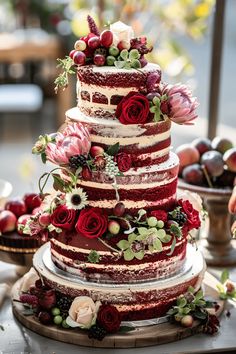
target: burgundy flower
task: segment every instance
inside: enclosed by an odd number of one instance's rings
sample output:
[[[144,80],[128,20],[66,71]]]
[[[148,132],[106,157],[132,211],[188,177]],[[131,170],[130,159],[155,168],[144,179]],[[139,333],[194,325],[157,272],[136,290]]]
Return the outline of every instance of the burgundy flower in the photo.
[[[80,213],[78,220],[75,226],[76,230],[79,234],[79,235],[90,238],[97,238],[103,235],[107,229],[108,225],[108,218],[107,216],[101,209],[97,208],[86,208],[88,209],[83,209]]]
[[[205,333],[212,335],[218,332],[218,329],[220,325],[219,320],[216,315],[209,314],[208,317],[207,323],[205,325],[203,331]]]
[[[56,294],[54,289],[45,289],[43,287],[41,291],[40,289],[40,293],[38,299],[39,306],[43,309],[48,310],[55,306],[56,304]]]
[[[153,210],[155,211],[151,211],[151,216],[153,216],[157,218],[157,220],[160,220],[164,222],[167,222],[168,216],[167,212],[164,210]]]
[[[120,327],[121,321],[121,316],[119,312],[114,305],[101,305],[98,312],[97,316],[97,320],[98,324],[102,327],[109,333],[114,333],[118,331]]]
[[[51,223],[56,227],[66,230],[71,230],[73,227],[75,222],[76,212],[74,209],[68,209],[65,205],[61,205],[56,208],[51,216]]]
[[[185,213],[187,217],[187,222],[186,226],[187,226],[189,230],[194,229],[194,228],[197,229],[201,226],[201,222],[199,216],[199,212],[193,208],[192,204],[187,200],[182,200],[181,198],[178,202],[178,203],[181,207],[181,211]]]
[[[149,102],[147,98],[143,95],[139,93],[131,91],[127,96],[123,97],[123,98],[117,106],[116,111],[116,116],[122,124],[142,124],[146,123],[148,118],[149,112]]]
[[[115,156],[115,162],[117,163],[119,170],[119,171],[124,172],[128,171],[131,168],[132,164],[132,160],[131,155],[123,152],[119,153]]]

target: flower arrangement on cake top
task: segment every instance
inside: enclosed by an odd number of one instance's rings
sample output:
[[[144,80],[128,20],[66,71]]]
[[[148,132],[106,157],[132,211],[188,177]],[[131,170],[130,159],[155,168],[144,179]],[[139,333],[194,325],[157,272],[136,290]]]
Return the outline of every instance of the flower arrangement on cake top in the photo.
[[[59,59],[59,65],[63,71],[55,81],[56,87],[56,91],[61,87],[66,87],[68,84],[68,74],[74,73],[73,67],[93,65],[98,66],[112,66],[119,70],[139,70],[148,64],[145,54],[149,53],[153,49],[147,47],[147,37],[142,37],[138,38],[134,37],[134,33],[132,28],[119,21],[110,25],[110,29],[104,30],[101,35],[92,17],[88,15],[88,23],[90,31],[87,36],[81,38],[75,42],[74,48],[65,59]],[[123,124],[142,124],[161,121],[167,118],[178,124],[193,124],[193,120],[197,118],[196,109],[198,105],[196,98],[192,96],[192,94],[188,87],[182,84],[170,85],[171,84],[160,83],[161,75],[157,72],[150,72],[147,77],[146,84],[142,92],[131,91],[125,96],[121,100],[117,105],[115,113],[116,118]]]

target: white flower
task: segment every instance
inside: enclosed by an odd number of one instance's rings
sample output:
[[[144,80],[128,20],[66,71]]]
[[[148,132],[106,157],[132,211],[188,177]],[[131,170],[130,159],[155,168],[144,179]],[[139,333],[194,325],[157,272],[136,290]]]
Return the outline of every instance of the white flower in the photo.
[[[134,37],[134,32],[131,26],[129,26],[120,21],[119,21],[110,25],[110,29],[113,34],[113,45],[117,46],[118,43],[122,40],[127,41],[129,44],[131,39],[132,38]]]
[[[94,302],[90,297],[86,296],[79,296],[74,299],[69,310],[69,315],[66,319],[67,324],[71,327],[77,327],[90,329],[89,328],[96,323],[97,313],[101,304],[101,302],[100,301]]]
[[[86,191],[85,193],[82,188],[76,188],[78,189],[73,189],[70,193],[66,193],[65,198],[66,203],[65,203],[68,208],[68,209],[72,209],[81,210],[88,204],[87,197]]]
[[[199,212],[200,213],[203,209],[202,200],[200,196],[196,193],[191,192],[186,190],[182,191],[181,190],[178,194],[177,199],[187,200],[192,204],[193,208]]]

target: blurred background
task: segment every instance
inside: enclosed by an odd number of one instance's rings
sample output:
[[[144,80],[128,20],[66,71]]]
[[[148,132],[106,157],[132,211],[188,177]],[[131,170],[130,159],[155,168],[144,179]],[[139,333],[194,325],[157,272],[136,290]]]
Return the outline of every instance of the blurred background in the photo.
[[[64,111],[76,104],[74,78],[65,91],[54,92],[54,81],[57,75],[56,59],[62,57],[72,49],[74,41],[88,32],[86,18],[88,13],[95,19],[100,28],[107,24],[120,20],[132,26],[137,36],[142,34],[147,36],[154,49],[150,54],[149,61],[158,62],[162,68],[164,81],[174,83],[182,81],[191,86],[200,103],[198,111],[199,118],[194,127],[173,126],[172,139],[173,147],[201,136],[207,136],[211,63],[211,49],[213,37],[213,22],[216,0],[84,0],[0,0],[0,178],[9,180],[13,185],[13,196],[22,195],[26,192],[37,191],[38,178],[46,169],[38,157],[31,155],[31,147],[39,135],[56,131],[64,121]],[[236,55],[236,29],[235,22],[236,0],[220,0],[225,2],[224,29],[217,134],[223,137],[230,137],[236,141],[236,121],[235,117],[236,105],[235,99]]]

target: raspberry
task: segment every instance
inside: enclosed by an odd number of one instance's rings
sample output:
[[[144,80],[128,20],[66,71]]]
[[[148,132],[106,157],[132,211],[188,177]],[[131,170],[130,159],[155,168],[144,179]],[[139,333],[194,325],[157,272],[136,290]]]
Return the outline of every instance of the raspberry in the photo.
[[[20,296],[20,300],[23,304],[24,303],[34,306],[32,307],[36,307],[38,304],[38,297],[36,295],[28,294],[21,294]]]

